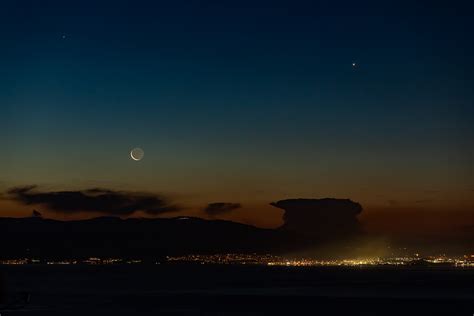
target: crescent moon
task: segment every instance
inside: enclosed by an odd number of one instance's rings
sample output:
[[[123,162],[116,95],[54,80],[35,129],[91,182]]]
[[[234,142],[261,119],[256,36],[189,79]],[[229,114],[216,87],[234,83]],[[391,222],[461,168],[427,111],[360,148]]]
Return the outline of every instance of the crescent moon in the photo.
[[[136,161],[139,161],[139,159],[135,158],[133,155],[133,149],[130,153],[131,158]]]
[[[139,161],[143,158],[144,154],[144,151],[140,148],[133,148],[130,153],[130,157],[135,161]]]

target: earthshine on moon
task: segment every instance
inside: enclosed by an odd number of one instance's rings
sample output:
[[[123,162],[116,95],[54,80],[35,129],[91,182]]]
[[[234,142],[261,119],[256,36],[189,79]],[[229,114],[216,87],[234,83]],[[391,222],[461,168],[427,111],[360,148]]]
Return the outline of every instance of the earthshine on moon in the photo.
[[[140,161],[144,156],[144,151],[140,148],[133,148],[130,153],[130,157],[135,161]]]

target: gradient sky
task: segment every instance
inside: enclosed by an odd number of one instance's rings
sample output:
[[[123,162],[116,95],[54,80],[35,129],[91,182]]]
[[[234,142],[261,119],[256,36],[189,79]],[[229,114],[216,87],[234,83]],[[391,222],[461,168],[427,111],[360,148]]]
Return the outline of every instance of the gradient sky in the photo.
[[[389,229],[393,219],[401,219],[408,213],[423,222],[432,220],[431,229],[474,223],[474,70],[473,11],[466,5],[451,1],[443,6],[413,1],[403,6],[400,1],[357,2],[313,1],[141,1],[2,1],[0,5],[0,142],[4,150],[0,158],[0,189],[35,184],[46,190],[83,189],[93,187],[154,192],[168,196],[186,207],[184,213],[199,215],[199,209],[212,202],[240,202],[244,207],[225,217],[262,226],[274,226],[280,223],[281,211],[267,205],[272,201],[292,197],[327,197],[350,198],[361,203],[366,209],[367,224],[375,230],[382,227]],[[0,215],[23,216],[32,209],[3,199],[0,203]],[[129,150],[138,146],[145,150],[145,158],[138,163],[129,159]]]

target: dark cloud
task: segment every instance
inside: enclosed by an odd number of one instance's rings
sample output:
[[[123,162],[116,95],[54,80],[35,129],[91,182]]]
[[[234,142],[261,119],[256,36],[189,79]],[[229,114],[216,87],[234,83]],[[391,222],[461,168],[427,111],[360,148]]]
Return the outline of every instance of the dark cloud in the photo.
[[[7,191],[8,197],[26,205],[42,205],[52,211],[64,213],[87,212],[98,212],[110,215],[130,215],[137,211],[142,211],[148,214],[154,215],[179,210],[176,206],[169,205],[167,201],[160,196],[146,193],[108,190],[108,189],[95,188],[79,191],[63,191],[43,192],[36,190],[36,186],[13,187]]]
[[[279,201],[270,204],[285,211],[283,218],[284,222],[282,229],[319,237],[324,238],[341,238],[350,236],[360,232],[361,228],[357,217],[362,211],[361,205],[348,199],[340,199],[327,198],[323,199],[291,199]]]
[[[215,202],[217,203],[210,203],[204,210],[205,213],[212,216],[230,212],[237,209],[241,208],[241,204],[239,203],[238,203],[237,203]]]

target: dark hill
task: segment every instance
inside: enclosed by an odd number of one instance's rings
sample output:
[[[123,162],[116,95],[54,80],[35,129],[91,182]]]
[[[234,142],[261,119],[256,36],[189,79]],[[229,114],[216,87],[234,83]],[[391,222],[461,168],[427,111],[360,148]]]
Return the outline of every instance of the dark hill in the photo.
[[[29,218],[0,218],[0,238],[3,242],[0,256],[4,258],[23,257],[59,258],[96,256],[157,258],[167,255],[176,255],[192,253],[257,252],[273,251],[286,244],[284,236],[281,232],[270,230],[228,221],[216,220],[205,220],[197,218],[145,219],[134,218],[128,219],[122,219],[114,217],[101,217],[87,220],[71,221],[62,221],[33,217]]]
[[[349,200],[331,199],[292,199],[275,202],[271,204],[285,210],[283,227],[276,229],[264,229],[229,221],[182,217],[153,219],[135,218],[123,219],[116,217],[100,217],[87,220],[69,221],[48,220],[37,214],[29,218],[0,218],[0,240],[2,240],[1,257],[8,258],[18,257],[61,258],[74,257],[74,258],[95,256],[102,257],[111,257],[158,258],[168,255],[219,253],[279,253],[319,247],[323,244],[353,240],[360,234],[360,227],[356,217],[362,210],[360,205]]]

